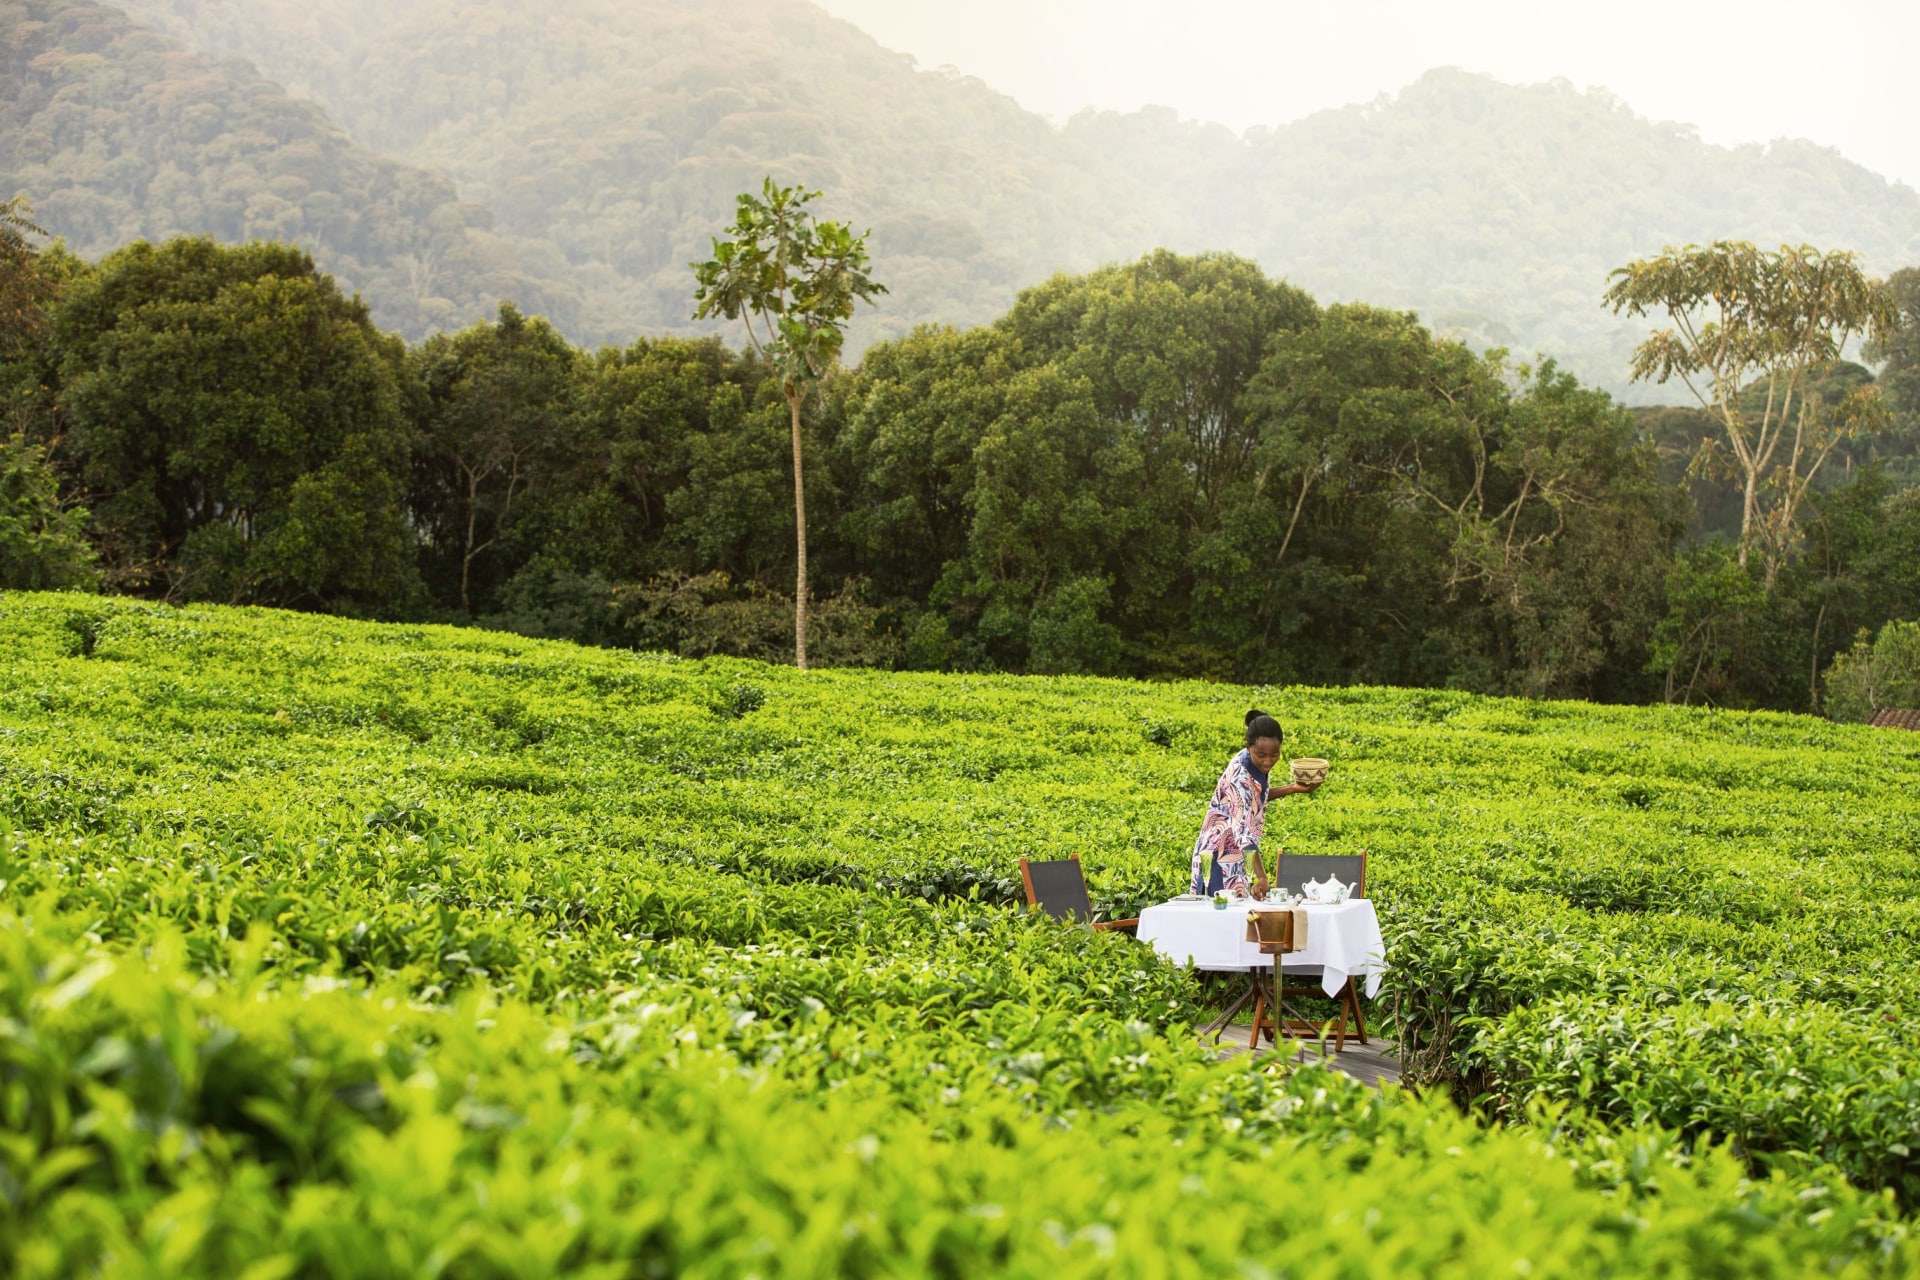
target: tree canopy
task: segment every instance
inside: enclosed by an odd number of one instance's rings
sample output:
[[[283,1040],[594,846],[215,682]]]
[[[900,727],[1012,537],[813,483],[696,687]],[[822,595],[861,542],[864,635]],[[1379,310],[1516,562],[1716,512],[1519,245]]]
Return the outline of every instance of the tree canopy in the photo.
[[[1711,470],[1721,443],[1732,457],[1721,465],[1740,480],[1742,498],[1738,553],[1741,566],[1758,549],[1770,589],[1782,564],[1798,545],[1798,513],[1819,471],[1843,441],[1884,431],[1887,411],[1874,386],[1814,382],[1855,340],[1883,338],[1897,323],[1893,300],[1881,282],[1864,274],[1850,251],[1826,253],[1807,245],[1766,252],[1746,242],[1719,241],[1710,245],[1669,248],[1654,258],[1636,260],[1614,271],[1605,298],[1614,309],[1638,316],[1664,310],[1674,327],[1655,331],[1634,352],[1635,380],[1681,381],[1721,429],[1703,442],[1696,465]]]
[[[116,584],[188,598],[304,605],[351,612],[380,610],[406,599],[416,578],[402,482],[409,430],[399,390],[403,344],[373,327],[363,304],[348,298],[299,250],[266,243],[226,249],[206,239],[182,238],[157,246],[137,241],[74,279],[56,311],[49,340],[59,405],[100,532],[105,569]]]
[[[1738,503],[1684,472],[1701,414],[1635,415],[1548,360],[1527,364],[1435,334],[1412,313],[1351,302],[1326,307],[1236,255],[1164,253],[1035,286],[992,326],[923,329],[873,345],[855,367],[829,366],[797,416],[787,380],[764,355],[711,340],[659,336],[589,353],[517,308],[406,348],[296,248],[184,238],[126,246],[94,265],[45,249],[35,265],[59,285],[23,345],[0,359],[10,421],[0,519],[9,581],[87,581],[97,564],[107,590],[479,624],[594,643],[780,659],[799,635],[790,464],[798,425],[810,514],[809,661],[941,669],[1442,686],[1516,694],[1817,709],[1832,658],[1858,631],[1920,616],[1920,505],[1884,459],[1861,454],[1803,494],[1800,545],[1767,584],[1735,555]],[[1840,362],[1819,369],[1808,387],[1871,388],[1872,371]]]

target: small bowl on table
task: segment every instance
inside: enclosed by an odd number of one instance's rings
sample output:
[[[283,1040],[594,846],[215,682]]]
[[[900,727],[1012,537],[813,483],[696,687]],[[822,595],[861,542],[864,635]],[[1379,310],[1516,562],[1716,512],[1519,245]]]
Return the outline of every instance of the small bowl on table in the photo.
[[[1329,765],[1327,760],[1318,758],[1291,759],[1290,766],[1294,783],[1303,786],[1314,786],[1324,782],[1327,777]]]

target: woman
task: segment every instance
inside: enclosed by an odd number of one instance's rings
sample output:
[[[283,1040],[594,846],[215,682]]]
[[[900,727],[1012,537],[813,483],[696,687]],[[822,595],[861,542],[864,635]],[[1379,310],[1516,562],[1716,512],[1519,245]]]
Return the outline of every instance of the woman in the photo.
[[[1316,787],[1289,783],[1279,787],[1269,787],[1269,774],[1280,758],[1284,734],[1277,720],[1257,709],[1246,713],[1245,749],[1232,758],[1218,782],[1192,854],[1190,892],[1198,894],[1221,891],[1264,897],[1269,888],[1259,849],[1268,799],[1312,791]],[[1249,860],[1253,871],[1251,887],[1248,875]]]

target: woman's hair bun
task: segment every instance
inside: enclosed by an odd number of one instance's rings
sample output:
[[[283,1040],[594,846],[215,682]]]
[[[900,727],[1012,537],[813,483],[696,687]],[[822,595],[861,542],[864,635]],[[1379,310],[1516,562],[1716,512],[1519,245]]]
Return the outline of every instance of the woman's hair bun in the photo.
[[[1258,740],[1271,739],[1277,742],[1284,742],[1284,733],[1279,723],[1265,712],[1256,709],[1248,712],[1246,718],[1246,745],[1251,748]]]

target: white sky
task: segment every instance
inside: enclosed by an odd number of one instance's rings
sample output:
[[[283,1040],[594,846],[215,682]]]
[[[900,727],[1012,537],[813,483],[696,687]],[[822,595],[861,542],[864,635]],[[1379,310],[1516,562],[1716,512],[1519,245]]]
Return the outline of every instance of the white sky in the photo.
[[[1723,144],[1800,137],[1831,147],[1871,169],[1920,189],[1920,121],[1913,115],[1909,64],[1920,43],[1920,0],[1539,0],[1317,0],[815,0],[927,69],[949,64],[1043,114],[1061,121],[1087,105],[1123,111],[1154,103],[1235,128],[1288,122],[1314,111],[1394,93],[1434,66],[1457,66],[1518,84],[1565,78],[1580,88],[1605,87],[1643,116],[1695,125],[1705,141]]]

